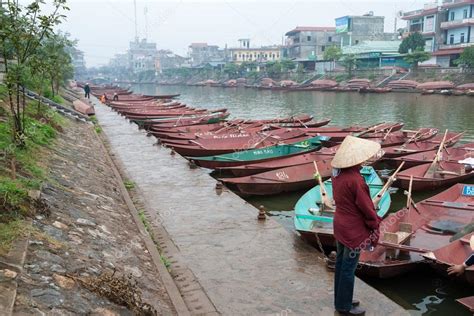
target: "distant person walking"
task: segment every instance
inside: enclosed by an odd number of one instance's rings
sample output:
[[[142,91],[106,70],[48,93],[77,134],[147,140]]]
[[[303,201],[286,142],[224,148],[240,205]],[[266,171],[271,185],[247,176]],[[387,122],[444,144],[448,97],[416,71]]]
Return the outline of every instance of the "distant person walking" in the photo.
[[[91,91],[90,87],[88,83],[86,83],[85,87],[84,85],[85,98],[90,99],[90,91]]]
[[[369,189],[360,173],[361,165],[376,154],[382,148],[378,143],[351,136],[347,136],[336,153],[331,163],[333,170],[332,184],[334,201],[337,210],[334,216],[334,235],[336,240],[337,252],[335,269],[334,290],[335,308],[339,315],[365,315],[365,310],[359,307],[359,302],[353,299],[355,273],[359,259],[360,251],[377,244],[379,234],[378,231],[381,220],[378,216],[371,198]]]

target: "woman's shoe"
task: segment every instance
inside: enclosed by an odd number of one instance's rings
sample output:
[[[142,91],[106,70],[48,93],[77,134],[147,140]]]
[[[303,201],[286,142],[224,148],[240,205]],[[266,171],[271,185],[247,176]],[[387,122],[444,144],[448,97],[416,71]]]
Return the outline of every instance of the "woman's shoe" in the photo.
[[[355,306],[349,311],[338,311],[338,314],[341,316],[364,316],[365,314],[365,310],[357,306]]]

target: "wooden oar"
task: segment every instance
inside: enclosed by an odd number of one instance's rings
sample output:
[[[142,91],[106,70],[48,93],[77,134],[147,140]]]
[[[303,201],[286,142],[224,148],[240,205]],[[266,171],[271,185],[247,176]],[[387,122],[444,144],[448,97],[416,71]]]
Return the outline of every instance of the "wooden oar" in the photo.
[[[394,181],[396,180],[396,176],[397,174],[401,169],[405,163],[406,162],[402,162],[395,172],[391,175],[385,184],[382,188],[372,200],[374,205],[377,210],[378,208],[378,206],[382,198],[382,197],[389,188]]]
[[[444,135],[437,152],[436,155],[431,164],[424,175],[425,178],[429,177],[433,177],[433,175],[440,160],[441,156],[441,152],[445,142],[448,131],[449,130],[446,130]]]
[[[320,189],[321,200],[323,203],[323,205],[330,209],[334,209],[334,206],[328,197],[325,187],[324,182],[323,184],[322,178],[319,172],[319,171],[316,160],[315,162],[314,160],[313,162],[315,169],[315,177],[319,185]]]
[[[385,136],[383,137],[383,141],[385,141],[388,136],[389,136],[391,132],[394,127],[393,125],[387,132]]]
[[[385,247],[390,248],[392,248],[401,250],[406,251],[420,253],[425,253],[430,252],[430,250],[422,248],[415,247],[404,245],[391,243],[383,241],[379,241],[378,244]]]
[[[267,135],[260,140],[258,141],[249,148],[254,149],[257,147],[255,146],[257,146],[268,138],[274,136],[271,134],[269,134]]]
[[[409,188],[407,196],[407,200],[406,207],[408,210],[411,204],[412,206],[412,196],[411,198],[412,192],[413,176],[412,174],[410,177]]]
[[[360,137],[375,130],[382,125],[386,123],[384,122],[381,123],[372,127],[370,127],[367,129],[366,130],[354,135],[354,136],[359,137]]]

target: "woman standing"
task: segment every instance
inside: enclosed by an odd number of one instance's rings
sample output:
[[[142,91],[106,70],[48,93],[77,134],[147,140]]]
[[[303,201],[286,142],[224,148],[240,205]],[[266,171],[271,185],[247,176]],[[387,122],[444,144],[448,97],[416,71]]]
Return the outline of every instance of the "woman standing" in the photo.
[[[360,251],[375,245],[378,240],[378,229],[381,220],[378,216],[371,198],[369,189],[360,172],[361,165],[379,152],[381,145],[375,142],[351,136],[347,136],[336,153],[331,163],[333,169],[332,186],[336,210],[334,218],[334,234],[337,246],[334,289],[335,293],[335,309],[341,315],[364,315],[365,311],[358,306],[359,302],[353,300],[355,272],[359,259]]]

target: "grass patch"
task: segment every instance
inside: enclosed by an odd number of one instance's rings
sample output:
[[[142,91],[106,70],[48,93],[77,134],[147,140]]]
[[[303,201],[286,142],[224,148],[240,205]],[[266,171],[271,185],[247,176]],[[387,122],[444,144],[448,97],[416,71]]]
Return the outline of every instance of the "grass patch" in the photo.
[[[100,126],[95,126],[95,128],[94,128],[96,133],[98,134],[102,133],[102,130]]]
[[[133,181],[129,180],[125,180],[123,183],[126,189],[129,190],[134,189],[135,187],[135,183]]]
[[[17,219],[6,223],[0,223],[0,256],[6,255],[11,249],[13,241],[20,237],[25,236],[31,230],[31,226],[25,223],[25,221]]]

